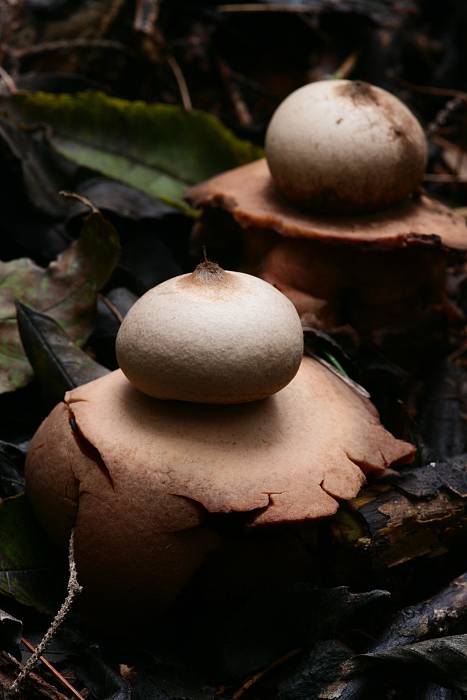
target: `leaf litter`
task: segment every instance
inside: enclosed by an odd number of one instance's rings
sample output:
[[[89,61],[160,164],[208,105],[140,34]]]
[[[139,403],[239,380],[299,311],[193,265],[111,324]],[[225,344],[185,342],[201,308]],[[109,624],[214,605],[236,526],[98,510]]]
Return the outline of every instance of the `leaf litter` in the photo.
[[[16,300],[32,305],[39,311],[45,312],[58,322],[75,342],[82,345],[92,331],[97,291],[103,287],[108,280],[119,258],[120,247],[115,229],[97,212],[93,212],[86,218],[79,241],[73,243],[54,261],[44,270],[31,260],[24,258],[0,264],[0,392],[8,392],[23,386],[32,378],[32,371],[23,351],[17,325],[15,305]]]
[[[0,641],[3,650],[16,649],[21,630],[37,644],[63,597],[66,574],[63,559],[47,542],[23,493],[23,453],[36,426],[66,390],[115,367],[113,343],[120,321],[135,299],[151,286],[193,266],[194,258],[189,236],[193,221],[182,197],[184,186],[261,156],[264,128],[276,104],[296,86],[350,68],[352,77],[386,84],[405,98],[423,121],[464,152],[462,105],[447,111],[448,93],[430,92],[430,85],[462,89],[461,70],[465,56],[455,28],[466,26],[460,6],[441,13],[434,3],[348,2],[281,3],[260,11],[236,5],[138,2],[124,10],[122,3],[103,0],[94,4],[61,2],[0,3],[3,86],[26,88],[26,92],[1,100],[0,159],[8,171],[1,224],[0,351],[2,434],[8,440],[0,444]],[[465,566],[465,454],[467,450],[465,356],[459,336],[451,342],[452,360],[423,358],[429,368],[421,388],[370,347],[354,347],[345,333],[331,338],[313,329],[313,352],[336,361],[352,381],[369,389],[387,425],[423,446],[419,466],[367,489],[334,521],[300,533],[301,551],[309,553],[309,571],[299,587],[257,591],[225,602],[214,593],[201,573],[193,591],[187,591],[171,617],[150,630],[148,639],[96,638],[71,617],[50,649],[50,659],[85,697],[181,700],[339,698],[453,698],[465,691],[465,603],[460,583]],[[430,192],[454,206],[465,207],[465,187],[452,172],[453,162],[442,153],[432,155]],[[41,665],[24,689],[24,697],[63,697],[49,671]],[[59,189],[73,190],[93,200],[100,212],[60,199]],[[384,565],[386,553],[397,554],[398,537],[407,539],[406,562]],[[0,683],[13,676],[12,662],[1,656]],[[176,106],[187,90],[195,112]],[[438,536],[425,551],[427,526]],[[411,683],[393,670],[408,667]],[[452,38],[448,54],[439,37]],[[238,248],[222,253],[237,261]],[[348,677],[349,667],[364,675]],[[451,507],[456,517],[443,520]]]

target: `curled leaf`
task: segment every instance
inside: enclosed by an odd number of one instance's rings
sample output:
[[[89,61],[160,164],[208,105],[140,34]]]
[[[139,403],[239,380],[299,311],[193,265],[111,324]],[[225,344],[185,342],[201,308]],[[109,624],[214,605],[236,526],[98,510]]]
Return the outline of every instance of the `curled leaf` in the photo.
[[[448,687],[454,688],[467,695],[467,634],[432,639],[413,644],[393,648],[383,651],[365,655],[362,663],[370,665],[385,663],[393,663],[402,664],[419,668],[422,672],[427,673],[435,680],[444,682]]]
[[[17,317],[20,335],[24,349],[41,387],[42,393],[47,404],[51,407],[62,400],[66,391],[104,375],[109,371],[97,363],[74,343],[54,319],[19,302],[17,302]]]
[[[93,211],[85,220],[80,239],[72,244],[44,270],[29,259],[22,258],[8,262],[0,262],[0,393],[10,391],[25,385],[32,376],[32,370],[22,348],[16,319],[15,300],[32,305],[38,310],[46,313],[60,323],[73,341],[82,344],[87,338],[92,330],[97,291],[107,282],[118,260],[120,250],[118,236],[112,225],[104,219],[99,212]]]

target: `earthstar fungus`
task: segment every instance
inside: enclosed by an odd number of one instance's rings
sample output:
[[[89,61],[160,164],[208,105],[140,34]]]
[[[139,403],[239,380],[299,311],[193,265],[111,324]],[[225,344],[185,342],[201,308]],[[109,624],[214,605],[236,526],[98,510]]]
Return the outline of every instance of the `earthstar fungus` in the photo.
[[[227,172],[191,188],[186,195],[192,204],[203,208],[203,220],[196,237],[222,257],[222,247],[243,247],[240,267],[271,282],[293,301],[302,318],[326,330],[350,324],[362,337],[378,342],[386,334],[409,330],[433,315],[443,320],[449,313],[445,289],[448,255],[467,251],[467,231],[465,219],[419,191],[427,153],[423,133],[415,117],[393,95],[365,83],[341,80],[312,83],[291,94],[274,113],[266,138],[266,158]]]
[[[394,96],[382,89],[358,81],[328,80],[307,85],[295,91],[279,105],[272,118],[266,134],[266,159],[275,185],[286,199],[314,211],[333,214],[347,212],[367,212],[385,208],[407,197],[416,190],[423,176],[427,158],[427,148],[422,128],[411,112]]]
[[[312,521],[335,513],[340,501],[355,497],[369,473],[383,474],[390,465],[412,460],[414,447],[394,437],[381,426],[375,407],[314,359],[304,357],[296,374],[285,387],[261,400],[225,405],[153,398],[133,386],[120,369],[69,392],[39,428],[31,442],[26,465],[27,491],[41,522],[57,545],[65,547],[73,526],[79,581],[84,587],[82,608],[97,620],[114,620],[117,609],[119,624],[125,611],[156,615],[169,608],[213,550],[222,551],[225,545],[223,530],[216,528],[214,516],[243,517],[244,532]],[[150,334],[155,348],[164,329],[152,324]],[[282,309],[282,296],[273,289],[271,305]],[[227,278],[248,285],[242,274],[226,272]],[[253,290],[266,282],[254,280]],[[231,311],[235,322],[239,309]]]

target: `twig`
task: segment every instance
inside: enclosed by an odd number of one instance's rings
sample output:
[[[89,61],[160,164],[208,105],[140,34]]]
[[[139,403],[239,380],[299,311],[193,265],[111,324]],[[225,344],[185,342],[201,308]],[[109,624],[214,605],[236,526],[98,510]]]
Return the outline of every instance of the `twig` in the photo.
[[[77,700],[84,700],[83,696],[79,693],[63,675],[42,655],[38,658],[60,682],[72,693]],[[35,653],[36,649],[28,640],[23,637],[21,641],[31,653]]]
[[[167,51],[166,42],[161,32],[156,25],[156,20],[158,15],[159,3],[155,0],[149,0],[149,10],[144,0],[139,0],[133,26],[135,30],[140,32],[146,36],[149,40],[150,51],[146,51],[146,57],[153,63],[157,62],[154,58],[153,52],[156,47],[163,47],[166,51],[166,61],[173,74],[178,87],[182,104],[185,110],[190,111],[192,108],[192,102],[187,83],[180,66],[173,54]],[[144,16],[144,11],[148,12],[148,16]]]
[[[62,190],[58,193],[62,196],[66,198],[73,199],[77,201],[89,209],[92,213],[96,214],[100,213],[98,208],[94,205],[92,201],[85,196],[78,193]]]
[[[20,60],[25,57],[37,55],[42,53],[75,49],[108,49],[120,51],[129,54],[134,53],[123,44],[117,41],[102,39],[78,39],[62,40],[52,41],[20,49],[8,48],[8,53],[16,60]]]
[[[107,298],[103,294],[98,294],[99,299],[109,310],[120,324],[123,322],[123,317],[118,308]]]
[[[169,54],[167,57],[167,63],[171,69],[178,86],[181,98],[182,103],[185,110],[190,111],[192,108],[192,103],[187,83],[180,67],[177,61],[173,55]]]
[[[232,80],[232,72],[229,67],[220,56],[217,60],[219,71],[225,86],[239,122],[244,127],[250,127],[253,123],[253,119],[250,111],[239,89]]]
[[[467,92],[455,89],[426,86],[415,84],[401,79],[397,82],[402,86],[414,92],[419,92],[423,94],[429,94],[437,96],[453,97],[457,97],[464,102],[467,103]]]
[[[102,18],[98,30],[97,35],[100,37],[105,36],[118,16],[125,4],[125,0],[113,0],[110,6],[105,13],[102,13]]]
[[[29,690],[34,691],[34,698],[38,695],[46,697],[49,700],[69,700],[69,697],[61,692],[53,685],[49,683],[39,675],[32,671],[27,680],[23,695]],[[2,698],[9,697],[9,684],[4,676],[3,669],[6,666],[12,666],[15,670],[21,668],[21,663],[12,655],[4,651],[0,651],[0,694]],[[8,674],[5,669],[5,676]],[[1,691],[5,691],[2,696]]]
[[[464,161],[467,154],[461,147],[436,134],[432,134],[432,139],[433,143],[439,146],[443,152],[443,159],[447,165],[456,177],[456,181],[459,181],[459,176],[464,170]]]
[[[461,106],[465,101],[458,96],[455,96],[449,100],[446,104],[443,109],[440,110],[432,121],[428,126],[426,130],[428,136],[432,136],[437,132],[439,128],[445,124],[452,113]]]
[[[158,19],[160,8],[160,0],[137,0],[137,5],[133,25],[134,30],[150,35],[151,34]]]
[[[245,13],[250,12],[269,12],[284,13],[307,14],[314,14],[320,11],[318,8],[302,4],[284,4],[284,5],[265,3],[260,3],[254,4],[247,3],[243,4],[224,4],[215,6],[215,9],[220,12],[227,13],[232,13],[241,12]]]
[[[333,79],[346,79],[353,71],[355,67],[358,60],[358,52],[354,51],[346,58],[333,74]]]
[[[467,178],[462,178],[455,174],[443,173],[428,173],[423,176],[423,180],[427,182],[452,183],[459,183],[463,184],[467,183]]]
[[[232,696],[231,700],[239,700],[250,688],[273,670],[301,652],[301,649],[294,649],[278,659],[277,659],[265,669],[256,673],[245,682]]]
[[[0,77],[3,81],[3,83],[10,94],[13,95],[17,93],[18,89],[15,82],[9,73],[0,65]]]
[[[18,692],[21,686],[31,673],[33,667],[40,659],[47,646],[60,627],[63,623],[69,613],[75,598],[82,590],[82,586],[78,583],[76,565],[74,554],[74,531],[72,531],[69,542],[69,577],[66,598],[41,641],[37,646],[34,652],[23,666],[22,669],[13,682],[10,687],[10,691],[14,693]]]

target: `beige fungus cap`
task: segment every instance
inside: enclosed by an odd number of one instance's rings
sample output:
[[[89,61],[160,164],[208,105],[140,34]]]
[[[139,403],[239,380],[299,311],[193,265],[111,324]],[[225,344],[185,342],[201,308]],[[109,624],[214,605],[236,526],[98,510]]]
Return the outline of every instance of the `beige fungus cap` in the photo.
[[[383,209],[406,198],[421,185],[427,157],[427,147],[424,133],[417,119],[399,99],[387,91],[360,81],[340,80],[326,80],[308,84],[293,92],[279,105],[270,122],[266,136],[266,158],[275,184],[287,199],[317,212],[342,213]]]
[[[172,278],[149,291],[135,303],[125,318],[117,336],[116,348],[119,365],[131,383],[146,394],[161,399],[171,399],[202,403],[241,403],[261,399],[274,393],[286,385],[298,371],[303,353],[303,334],[299,316],[290,300],[270,284],[256,277],[242,273],[225,271],[213,263],[201,263],[193,273]]]

